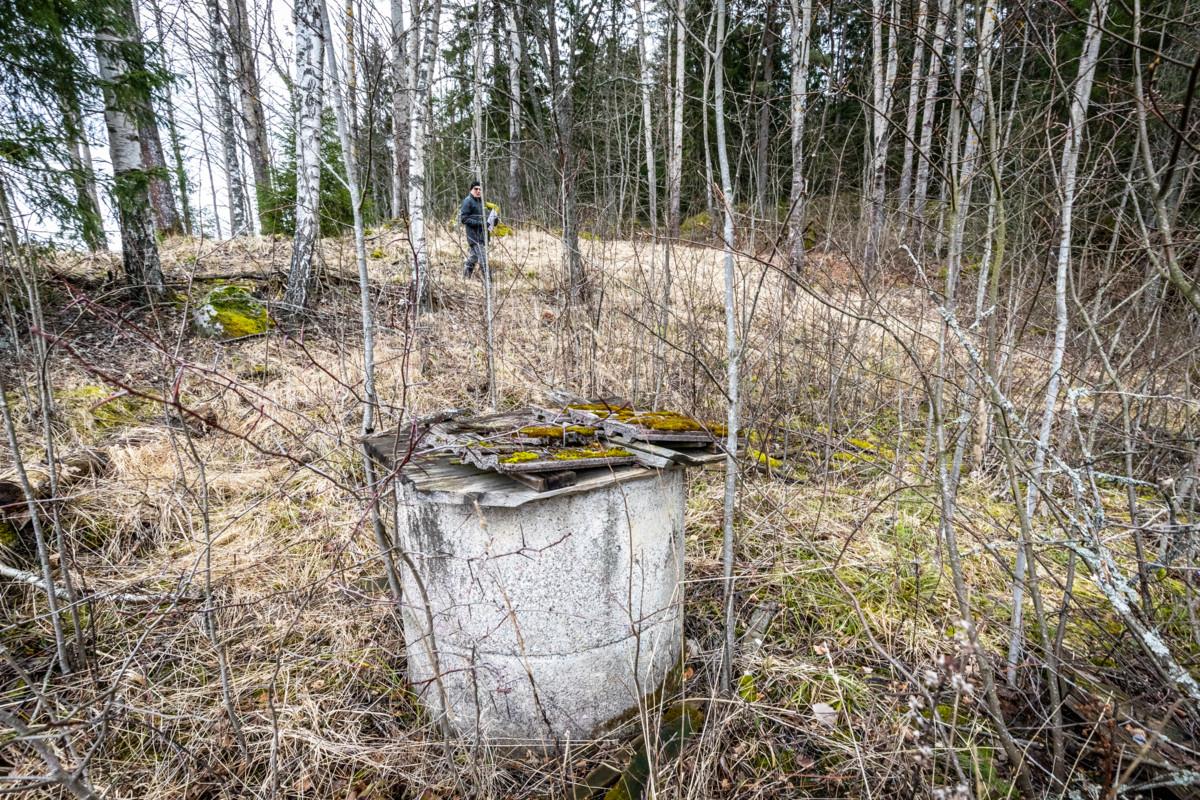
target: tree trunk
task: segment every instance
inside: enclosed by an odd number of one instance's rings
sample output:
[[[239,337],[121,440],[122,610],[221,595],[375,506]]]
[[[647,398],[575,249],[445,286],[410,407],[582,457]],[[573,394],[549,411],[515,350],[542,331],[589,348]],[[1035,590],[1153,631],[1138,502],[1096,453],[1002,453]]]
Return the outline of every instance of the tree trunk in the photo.
[[[255,189],[257,214],[263,231],[272,230],[274,210],[268,206],[273,194],[270,144],[262,102],[248,11],[245,0],[230,0],[229,11],[230,16],[229,35],[241,98],[242,121]]]
[[[509,153],[507,199],[509,215],[518,215],[520,211],[521,185],[521,67],[522,56],[521,37],[518,33],[518,26],[522,24],[520,18],[520,11],[514,6],[509,11],[507,18],[507,48],[509,81],[510,85],[509,110]]]
[[[1037,507],[1047,452],[1051,443],[1067,336],[1068,319],[1067,306],[1067,283],[1071,254],[1073,210],[1077,186],[1077,168],[1098,57],[1102,31],[1107,15],[1108,0],[1097,0],[1090,9],[1077,77],[1073,84],[1066,139],[1061,154],[1059,185],[1062,200],[1060,210],[1060,234],[1057,252],[1055,295],[1056,327],[1042,417],[1034,458],[1026,488],[1026,514],[1031,520]],[[1008,674],[1011,683],[1021,653],[1023,638],[1023,597],[1028,564],[1024,548],[1018,546],[1012,585],[1012,617],[1008,655]]]
[[[791,0],[791,18],[790,22],[791,42],[791,141],[792,163],[791,197],[789,215],[789,234],[790,238],[789,259],[791,272],[798,277],[802,274],[805,252],[804,234],[806,218],[806,200],[804,146],[804,135],[807,107],[807,89],[812,19],[812,0]]]
[[[175,188],[178,193],[184,233],[191,236],[194,229],[190,204],[187,174],[185,169],[179,132],[170,86],[164,88],[167,109],[166,118],[168,137],[171,147],[174,165]],[[150,5],[154,20],[159,49],[160,62],[159,67],[165,71],[171,71],[165,55],[165,36],[162,21],[161,8],[156,0],[151,0]],[[90,166],[90,153],[87,157]]]
[[[653,73],[650,61],[645,21],[648,12],[646,0],[639,0],[637,20],[638,44],[638,52],[640,72],[640,89],[642,109],[642,125],[647,178],[647,188],[648,210],[652,239],[657,243],[657,226],[658,222],[657,209],[658,189],[652,111]],[[651,274],[654,273],[654,254],[656,247],[651,248]]]
[[[73,86],[64,86],[59,97],[69,146],[68,153],[72,179],[76,192],[76,199],[81,233],[85,244],[92,253],[105,250],[106,243],[90,150],[86,140],[82,117],[80,111],[78,94]]]
[[[411,88],[407,54],[409,36],[417,34],[406,32],[404,21],[404,0],[391,0],[391,34],[393,91],[392,102],[393,168],[392,173],[392,216],[398,220],[408,215],[408,184],[409,176],[410,98]]]
[[[321,118],[323,102],[323,55],[324,41],[321,7],[323,0],[295,0],[293,16],[295,27],[295,77],[293,82],[296,110],[295,114],[296,186],[295,230],[285,302],[294,312],[303,311],[307,306],[318,263],[320,230],[319,210]]]
[[[575,73],[575,29],[569,31],[565,64],[560,55],[557,26],[556,0],[549,0],[546,22],[554,111],[554,120],[558,149],[558,163],[560,178],[560,203],[562,218],[562,250],[568,285],[569,302],[572,306],[580,304],[586,297],[588,292],[578,241],[577,205],[575,188],[576,164],[574,140],[574,114],[572,89]]]
[[[733,575],[734,547],[734,516],[736,493],[739,408],[739,373],[740,351],[737,339],[737,325],[735,299],[735,267],[733,253],[733,189],[726,143],[724,93],[724,50],[726,35],[726,0],[717,0],[716,49],[714,60],[714,110],[717,154],[721,178],[723,225],[726,345],[727,349],[727,423],[723,528],[724,642],[720,676],[720,689],[725,696],[731,693],[735,650],[734,580]]]
[[[237,133],[232,101],[229,94],[229,82],[225,48],[227,39],[222,21],[219,0],[205,0],[209,16],[213,79],[213,90],[217,101],[218,119],[221,135],[229,203],[231,236],[235,237],[249,233],[245,194],[237,145]]]
[[[143,160],[137,117],[149,107],[148,93],[138,88],[137,81],[130,85],[129,73],[137,66],[125,61],[125,54],[136,54],[140,49],[140,39],[134,35],[132,8],[125,7],[123,15],[124,30],[103,29],[96,34],[96,50],[99,73],[104,84],[105,116],[114,181],[113,192],[121,238],[123,269],[136,297],[161,294],[164,285],[151,211],[147,175]]]
[[[890,0],[888,20],[886,67],[882,32],[883,20],[883,0],[872,0],[872,70],[873,94],[871,150],[868,184],[869,209],[867,239],[864,260],[867,275],[872,276],[876,273],[882,241],[885,219],[887,147],[889,139],[891,96],[897,68],[896,35],[898,20],[898,0]]]
[[[912,184],[912,173],[920,86],[922,75],[929,0],[919,0],[906,117],[904,148],[899,185],[899,211],[902,239],[907,225]]]
[[[432,0],[420,17],[414,16],[414,37],[423,29],[425,37],[415,60],[416,73],[410,111],[411,139],[409,161],[409,229],[414,255],[414,276],[415,300],[417,307],[423,309],[426,303],[429,255],[426,231],[426,210],[425,183],[428,116],[425,109],[430,101],[432,71],[436,63],[441,0]]]
[[[761,88],[758,93],[758,112],[755,148],[755,216],[762,221],[766,221],[768,214],[768,188],[770,184],[769,176],[768,149],[770,137],[770,119],[772,84],[774,77],[775,30],[774,32],[776,3],[772,0],[768,0],[765,11],[765,18],[762,41],[763,50],[762,54],[763,64],[761,80]]]
[[[921,133],[916,156],[916,175],[911,210],[919,241],[924,235],[924,218],[931,164],[931,156],[937,96],[951,0],[940,0],[936,16],[931,56],[925,83],[925,93],[922,110]]]

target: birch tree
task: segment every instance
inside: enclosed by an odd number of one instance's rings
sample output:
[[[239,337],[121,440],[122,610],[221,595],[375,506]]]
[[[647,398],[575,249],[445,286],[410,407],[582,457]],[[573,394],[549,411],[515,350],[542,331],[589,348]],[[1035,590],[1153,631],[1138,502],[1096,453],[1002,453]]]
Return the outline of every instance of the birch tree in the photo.
[[[904,146],[899,184],[899,211],[902,237],[907,223],[908,209],[911,198],[912,174],[921,79],[923,72],[924,49],[927,32],[926,28],[929,0],[919,0],[915,29],[914,42],[906,115]]]
[[[871,113],[871,131],[870,164],[868,172],[868,228],[864,261],[868,276],[875,273],[882,240],[885,219],[887,146],[889,140],[891,99],[898,61],[896,42],[896,32],[898,25],[898,0],[890,0],[888,8],[886,59],[883,38],[884,13],[883,0],[872,0],[871,34],[872,38],[872,75],[873,97]]]
[[[514,4],[506,16],[506,29],[507,39],[505,51],[507,58],[509,85],[509,146],[507,199],[509,215],[520,214],[521,180],[521,110],[522,94],[521,67],[522,57],[521,38],[518,32],[521,10]]]
[[[794,275],[799,276],[803,269],[805,253],[804,233],[806,218],[806,196],[804,146],[804,138],[807,109],[807,91],[812,19],[812,0],[791,0],[790,29],[791,59],[791,88],[790,105],[792,166],[791,197],[789,215],[789,267]]]
[[[424,39],[414,62],[416,71],[410,108],[409,189],[408,209],[409,213],[409,233],[413,251],[415,301],[418,308],[423,308],[426,298],[429,261],[429,251],[426,236],[426,157],[428,116],[426,111],[431,98],[431,78],[436,59],[441,6],[441,0],[430,0],[420,16],[414,15],[414,25],[420,24],[416,30],[424,32]]]
[[[924,236],[924,215],[931,167],[932,147],[937,99],[951,0],[940,0],[936,11],[931,54],[925,80],[925,92],[921,115],[921,133],[916,155],[916,174],[911,207],[911,215],[920,237]]]
[[[296,0],[293,13],[295,32],[295,74],[293,80],[295,103],[296,198],[295,205],[295,228],[287,288],[284,301],[293,311],[302,311],[307,307],[319,256],[320,221],[319,216],[321,117],[323,101],[323,55],[324,41],[321,7],[323,0]]]
[[[219,0],[205,0],[209,18],[209,29],[212,64],[213,89],[217,104],[218,117],[217,121],[221,137],[228,196],[231,236],[236,237],[249,232],[245,192],[237,143],[237,133],[232,100],[230,96],[229,74],[226,57],[226,37]]]
[[[391,213],[394,218],[401,219],[408,214],[409,148],[410,126],[409,109],[411,86],[409,82],[408,47],[409,34],[405,27],[403,0],[390,0],[393,95],[392,93],[392,120],[393,156]]]
[[[150,205],[149,184],[136,116],[149,107],[149,99],[138,81],[130,85],[130,65],[125,54],[141,51],[141,40],[132,33],[133,20],[131,9],[121,16],[118,28],[105,28],[98,31],[96,37],[96,55],[105,101],[105,119],[108,136],[110,157],[114,176],[113,193],[121,241],[124,273],[136,297],[161,295],[164,285]]]
[[[724,52],[726,41],[726,0],[717,0],[716,49],[714,56],[714,110],[717,155],[721,180],[721,201],[723,217],[723,234],[727,379],[727,418],[723,523],[724,644],[720,681],[722,693],[728,694],[731,690],[735,648],[734,580],[733,575],[734,545],[734,518],[737,483],[737,458],[739,411],[739,371],[740,351],[738,342],[735,297],[735,279],[733,209],[733,191],[726,140],[724,82]]]
[[[575,128],[573,92],[576,62],[576,40],[580,31],[581,12],[577,10],[568,15],[565,56],[560,48],[560,38],[558,30],[557,0],[548,0],[548,13],[545,21],[548,47],[555,135],[557,146],[559,181],[559,201],[562,223],[562,253],[567,280],[569,303],[576,306],[584,299],[587,289],[579,243],[575,181],[577,170],[574,136]]]
[[[254,46],[246,0],[229,0],[229,19],[228,34],[241,100],[241,118],[245,135],[246,149],[255,186],[256,208],[261,227],[267,230],[273,210],[264,206],[265,199],[273,196],[270,147],[268,131],[263,107]]]
[[[1068,324],[1067,283],[1071,262],[1073,215],[1077,189],[1077,172],[1090,99],[1109,0],[1095,0],[1090,9],[1077,75],[1072,86],[1066,134],[1061,153],[1058,186],[1060,193],[1059,234],[1056,261],[1055,302],[1055,334],[1036,448],[1026,488],[1025,507],[1027,516],[1032,519],[1037,506],[1047,454],[1051,444],[1062,377],[1061,372],[1066,346]],[[1013,573],[1011,634],[1008,651],[1008,679],[1013,682],[1023,643],[1023,604],[1027,569],[1032,570],[1036,565],[1028,561],[1024,547],[1018,547]]]

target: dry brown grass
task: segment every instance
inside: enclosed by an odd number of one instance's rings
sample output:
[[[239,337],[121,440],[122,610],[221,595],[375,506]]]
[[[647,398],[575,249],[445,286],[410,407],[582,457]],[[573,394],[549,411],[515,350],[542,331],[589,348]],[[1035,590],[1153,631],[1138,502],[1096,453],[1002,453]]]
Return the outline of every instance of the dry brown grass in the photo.
[[[75,484],[61,506],[78,580],[92,594],[142,592],[177,598],[163,603],[93,602],[85,618],[95,659],[75,677],[47,677],[49,702],[78,755],[87,752],[89,778],[108,798],[557,796],[595,760],[623,758],[620,743],[572,759],[500,762],[444,747],[405,685],[401,633],[389,603],[358,482],[356,455],[363,368],[348,243],[330,240],[323,247],[331,280],[305,327],[229,344],[191,338],[182,305],[126,324],[116,299],[69,306],[66,283],[48,279],[53,325],[72,346],[53,350],[52,381],[60,399],[59,450],[102,445],[112,462],[103,479]],[[879,303],[868,303],[846,282],[830,284],[822,297],[788,296],[778,275],[741,260],[741,302],[755,311],[744,329],[746,409],[750,426],[791,429],[799,481],[747,470],[740,499],[738,566],[741,619],[760,603],[781,606],[763,647],[746,661],[737,699],[711,703],[709,725],[658,778],[659,797],[920,795],[957,782],[949,762],[964,764],[978,795],[1002,795],[1007,783],[974,698],[950,690],[943,658],[965,658],[937,535],[936,491],[924,471],[921,373],[933,363],[938,323],[919,289],[895,288]],[[495,243],[497,376],[503,406],[542,401],[550,389],[617,395],[652,392],[653,320],[646,297],[651,255],[648,243],[584,241],[594,298],[590,315],[563,309],[558,241],[542,232],[523,232]],[[485,397],[483,304],[479,284],[458,278],[462,252],[452,230],[436,232],[434,310],[409,324],[405,309],[407,243],[398,231],[380,230],[368,242],[379,326],[377,382],[388,423],[447,406],[479,406]],[[674,256],[674,311],[661,404],[717,416],[723,406],[722,268],[719,251],[679,247]],[[687,635],[692,642],[690,696],[707,697],[718,643],[721,493],[718,475],[696,474],[689,487]],[[968,578],[979,604],[982,640],[998,647],[1003,639],[1005,568],[1015,530],[1011,507],[994,480],[981,480],[962,489],[961,514]],[[190,276],[286,270],[287,245],[278,241],[184,242],[166,247],[168,273],[184,291]],[[4,643],[37,678],[49,674],[53,644],[41,594],[8,586],[2,590]],[[216,419],[208,430],[177,410],[147,402],[116,422],[97,424],[96,412],[113,404],[77,401],[92,387],[171,397]],[[924,674],[953,720],[948,756],[908,704],[921,693],[888,659]],[[19,402],[25,458],[35,463],[41,456],[36,415]],[[43,767],[31,751],[10,747],[13,774],[39,774]],[[97,262],[63,258],[58,273],[76,280],[95,276]],[[240,737],[222,704],[221,658],[226,662]],[[2,670],[10,700],[28,701],[31,690]],[[216,641],[204,630],[204,596],[211,586]],[[845,274],[846,265],[814,258],[813,271]],[[1014,375],[1040,364],[1036,352],[1021,352]],[[838,710],[833,726],[811,712],[818,702]]]

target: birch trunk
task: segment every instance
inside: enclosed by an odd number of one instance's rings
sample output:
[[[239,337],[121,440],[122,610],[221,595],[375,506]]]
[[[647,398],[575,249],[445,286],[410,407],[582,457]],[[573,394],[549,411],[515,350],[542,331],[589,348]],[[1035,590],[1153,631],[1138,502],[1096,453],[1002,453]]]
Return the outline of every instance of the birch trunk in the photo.
[[[64,119],[64,126],[68,142],[68,156],[72,179],[76,192],[76,199],[81,233],[85,244],[91,252],[98,252],[105,249],[106,244],[90,149],[85,137],[85,131],[79,104],[79,98],[74,86],[64,86],[60,94],[60,106]]]
[[[724,69],[723,62],[726,33],[726,0],[717,0],[716,51],[714,58],[714,110],[717,154],[721,179],[723,222],[726,345],[727,351],[727,425],[723,522],[724,643],[720,677],[721,691],[727,695],[731,692],[735,650],[734,580],[733,575],[734,547],[734,517],[737,483],[737,454],[739,411],[739,370],[740,352],[738,343],[735,297],[735,267],[733,253],[733,191],[726,142],[724,114]]]
[[[426,303],[429,254],[426,230],[426,210],[425,183],[428,116],[425,111],[430,99],[432,73],[436,60],[441,7],[441,0],[432,0],[420,18],[414,16],[414,37],[423,30],[424,40],[414,63],[416,71],[410,108],[409,196],[410,239],[413,245],[415,302],[418,309],[423,309]]]
[[[969,214],[974,179],[979,170],[979,147],[990,78],[990,61],[992,49],[992,38],[996,16],[995,0],[985,0],[979,30],[976,66],[971,104],[967,120],[967,128],[961,157],[957,166],[957,181],[951,185],[950,202],[950,232],[947,255],[946,303],[952,314],[956,309],[956,290],[962,262],[966,222]]]
[[[658,187],[653,133],[652,100],[653,76],[650,60],[645,21],[647,13],[647,0],[639,0],[637,21],[638,51],[640,74],[640,89],[642,109],[642,125],[647,178],[647,198],[652,240],[657,241],[657,226],[658,222],[657,209]],[[651,247],[650,275],[655,274],[654,254],[656,247]]]
[[[96,50],[99,73],[104,86],[105,116],[114,181],[113,193],[121,239],[123,269],[136,297],[161,294],[164,285],[150,205],[150,199],[136,115],[150,103],[147,97],[130,99],[128,88],[130,65],[125,61],[124,54],[137,49],[128,32],[103,29],[96,34]],[[126,16],[131,25],[132,13]]]
[[[916,175],[911,206],[911,214],[914,224],[918,229],[918,239],[924,236],[924,216],[931,166],[931,156],[937,97],[951,0],[940,0],[935,16],[935,24],[929,68],[925,80],[925,92],[921,116],[921,133],[916,155]]]
[[[791,40],[791,96],[790,100],[792,169],[791,196],[789,215],[789,268],[797,278],[802,272],[805,254],[804,234],[806,217],[806,200],[804,146],[804,137],[807,108],[807,90],[812,20],[812,0],[791,0],[790,36]]]
[[[655,368],[654,397],[656,406],[661,395],[666,375],[666,340],[671,314],[671,297],[673,289],[672,259],[673,249],[679,237],[681,224],[681,195],[682,187],[684,87],[686,76],[686,49],[687,33],[685,24],[686,0],[678,0],[675,10],[675,52],[671,104],[672,118],[670,144],[667,166],[667,237],[663,247],[663,270],[658,333],[655,343]]]
[[[864,257],[865,268],[868,276],[873,276],[877,269],[885,219],[886,186],[885,181],[891,95],[897,69],[896,30],[898,23],[898,0],[891,0],[889,7],[886,64],[882,31],[883,21],[883,0],[872,0],[872,67],[873,93],[871,153],[868,177],[869,213],[867,242]]]
[[[164,88],[166,104],[166,119],[168,135],[174,163],[175,188],[178,193],[182,218],[183,232],[188,235],[192,235],[194,228],[190,204],[187,174],[185,169],[180,136],[170,86]],[[165,38],[160,5],[156,0],[152,0],[150,5],[154,18],[158,47],[160,69],[170,72],[170,68],[165,53]],[[88,168],[91,168],[90,152],[85,149],[84,155]]]
[[[249,232],[244,183],[242,177],[240,160],[237,145],[237,132],[232,101],[229,94],[229,78],[225,48],[226,37],[219,0],[206,0],[208,14],[213,76],[213,88],[217,103],[218,120],[221,136],[228,194],[230,218],[231,236],[236,237]]]
[[[1027,516],[1033,520],[1048,450],[1051,444],[1061,379],[1061,370],[1065,351],[1068,324],[1067,303],[1067,281],[1070,264],[1073,209],[1077,187],[1077,168],[1099,51],[1102,30],[1107,14],[1108,0],[1097,0],[1090,9],[1077,78],[1073,84],[1067,131],[1060,162],[1060,236],[1058,246],[1055,291],[1056,328],[1042,415],[1035,453],[1026,490],[1025,506]],[[1008,680],[1013,682],[1023,643],[1023,606],[1026,571],[1028,566],[1024,547],[1018,547],[1012,586],[1012,617],[1008,655]]]
[[[929,0],[920,0],[917,13],[915,37],[907,106],[904,148],[899,185],[899,211],[901,228],[900,235],[902,239],[907,226],[912,182],[912,173],[921,78],[923,70],[924,53]]]
[[[241,114],[246,143],[255,189],[257,215],[263,230],[270,230],[272,226],[273,209],[266,206],[273,193],[269,136],[264,114],[248,10],[245,0],[229,0],[229,37],[241,100]]]
[[[519,19],[519,11],[513,7],[507,17],[507,59],[509,83],[509,153],[507,194],[508,214],[515,216],[520,214],[521,182],[521,64],[522,57],[521,38],[518,33]]]
[[[755,147],[755,215],[759,220],[766,221],[768,213],[768,195],[769,179],[768,148],[770,133],[770,108],[772,84],[774,78],[775,24],[775,15],[776,5],[774,0],[768,0],[766,5],[763,35],[763,41],[761,87],[758,99],[759,103]]]
[[[407,55],[409,35],[405,29],[403,0],[390,0],[391,19],[392,77],[393,82],[392,117],[393,156],[391,210],[393,218],[402,219],[407,215],[408,196],[410,123],[409,110],[411,88]]]
[[[575,189],[576,165],[574,135],[574,112],[572,90],[575,68],[575,31],[570,28],[565,63],[560,51],[557,27],[557,0],[549,0],[546,22],[554,109],[554,121],[558,145],[558,163],[560,178],[560,204],[563,224],[562,247],[565,270],[568,282],[569,301],[572,306],[580,304],[587,296],[587,288],[578,241],[577,203]]]
[[[322,0],[296,0],[294,5],[295,43],[295,75],[293,83],[296,109],[295,125],[296,179],[295,230],[285,302],[294,311],[302,311],[307,307],[317,268],[320,231],[319,208],[321,117],[323,102],[323,56],[324,42],[321,7]]]

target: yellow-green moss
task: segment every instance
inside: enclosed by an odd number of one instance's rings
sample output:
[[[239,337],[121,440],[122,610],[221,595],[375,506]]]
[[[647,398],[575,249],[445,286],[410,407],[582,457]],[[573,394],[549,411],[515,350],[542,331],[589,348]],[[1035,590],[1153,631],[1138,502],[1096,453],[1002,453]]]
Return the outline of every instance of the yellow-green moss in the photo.
[[[237,338],[265,333],[273,324],[266,307],[262,302],[252,296],[246,288],[231,283],[215,288],[208,293],[196,309],[195,318],[198,327],[204,334],[221,338]]]
[[[138,424],[152,417],[157,411],[156,404],[149,400],[104,386],[90,384],[55,392],[55,399],[63,403],[73,417],[83,423],[82,428],[102,430]]]
[[[576,434],[582,436],[591,436],[595,434],[595,429],[588,426],[577,425],[557,426],[549,425],[539,426],[535,425],[521,428],[519,432],[522,436],[547,438],[554,437],[561,437],[564,432]]]
[[[781,468],[784,462],[780,459],[772,457],[761,451],[752,449],[748,449],[747,454],[750,458],[763,465],[768,466],[774,469]]]
[[[555,452],[553,458],[557,460],[564,461],[582,459],[628,457],[632,455],[629,451],[618,447],[612,447],[606,448],[597,446],[586,448],[565,448]]]
[[[517,451],[501,459],[501,463],[506,464],[518,464],[532,461],[536,461],[541,458],[538,453],[527,451]]]

